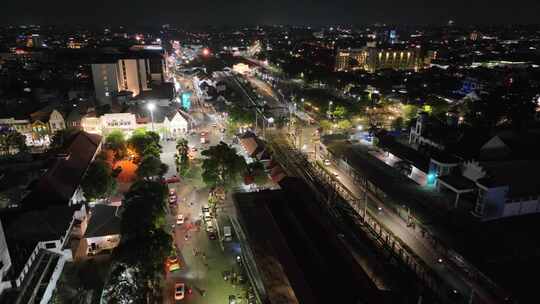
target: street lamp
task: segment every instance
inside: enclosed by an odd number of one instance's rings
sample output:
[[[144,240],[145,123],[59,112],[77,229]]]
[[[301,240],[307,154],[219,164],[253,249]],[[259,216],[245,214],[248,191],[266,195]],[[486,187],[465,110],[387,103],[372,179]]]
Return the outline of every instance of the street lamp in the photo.
[[[152,131],[154,131],[154,123],[153,112],[155,108],[155,104],[153,103],[149,103],[147,106],[148,110],[150,111],[151,117]]]

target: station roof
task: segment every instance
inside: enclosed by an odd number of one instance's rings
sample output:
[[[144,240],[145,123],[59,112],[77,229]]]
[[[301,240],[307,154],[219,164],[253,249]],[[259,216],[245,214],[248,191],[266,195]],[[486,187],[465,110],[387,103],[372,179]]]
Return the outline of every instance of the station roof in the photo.
[[[271,304],[273,299],[279,299],[279,293],[289,290],[286,294],[291,297],[286,303],[331,303],[339,298],[341,303],[385,303],[382,294],[356,262],[349,248],[345,246],[339,237],[339,233],[329,220],[327,215],[314,205],[316,199],[307,185],[298,179],[286,177],[279,182],[281,190],[268,190],[257,192],[236,194],[234,198],[238,213],[238,218],[249,247],[254,254],[257,266],[263,278]]]

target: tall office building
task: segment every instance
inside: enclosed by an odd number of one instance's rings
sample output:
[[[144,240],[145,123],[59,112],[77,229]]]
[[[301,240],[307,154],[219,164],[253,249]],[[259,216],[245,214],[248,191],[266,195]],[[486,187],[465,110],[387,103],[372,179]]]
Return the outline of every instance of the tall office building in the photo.
[[[150,56],[146,53],[137,54],[130,53],[129,56],[122,57],[114,56],[97,63],[92,64],[92,71],[95,93],[97,99],[100,104],[110,104],[115,96],[121,91],[130,91],[133,97],[140,95],[144,91],[148,91],[152,89],[151,82],[160,83],[164,82],[164,64],[163,59],[160,54]]]

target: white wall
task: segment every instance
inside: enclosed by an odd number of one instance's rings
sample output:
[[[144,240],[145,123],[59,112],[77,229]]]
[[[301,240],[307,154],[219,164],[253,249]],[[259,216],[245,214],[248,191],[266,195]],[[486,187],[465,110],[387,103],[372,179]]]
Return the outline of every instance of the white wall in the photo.
[[[140,95],[139,78],[139,74],[137,68],[137,59],[123,59],[118,61],[119,78],[120,86],[122,90],[126,90],[132,92],[134,97]],[[125,67],[125,73],[123,72]]]
[[[503,217],[506,217],[519,215],[535,213],[540,211],[540,203],[537,198],[533,200],[531,200],[520,202],[514,202],[506,203],[504,209]]]
[[[88,246],[88,250],[90,250],[92,242],[96,244],[98,248],[98,252],[101,250],[107,249],[111,249],[116,248],[120,240],[120,235],[116,234],[114,235],[96,237],[86,238],[86,241]]]

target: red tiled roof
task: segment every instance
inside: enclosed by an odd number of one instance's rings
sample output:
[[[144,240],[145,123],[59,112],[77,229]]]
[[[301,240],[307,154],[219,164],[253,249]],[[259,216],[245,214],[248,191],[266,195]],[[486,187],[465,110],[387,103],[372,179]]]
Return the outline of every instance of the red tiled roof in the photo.
[[[62,158],[56,159],[45,175],[41,177],[37,184],[35,189],[24,199],[23,204],[37,204],[45,206],[50,205],[62,205],[67,204],[80,184],[87,169],[98,149],[101,141],[101,136],[80,131],[73,139],[66,149],[67,158]]]

